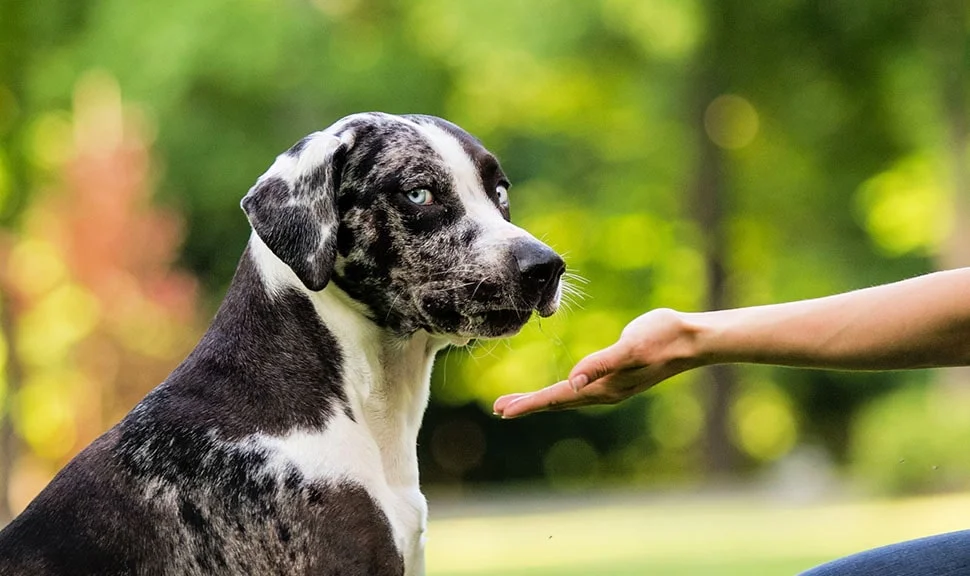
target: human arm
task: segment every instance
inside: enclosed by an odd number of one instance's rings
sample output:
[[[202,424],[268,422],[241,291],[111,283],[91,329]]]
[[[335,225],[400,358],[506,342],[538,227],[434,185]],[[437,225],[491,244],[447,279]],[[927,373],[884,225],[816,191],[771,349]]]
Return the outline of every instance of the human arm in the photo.
[[[750,363],[852,370],[884,370],[970,364],[970,268],[963,268],[822,298],[762,306],[698,313],[684,313],[666,309],[653,310],[631,321],[616,343],[579,361],[565,380],[533,393],[506,395],[495,401],[495,413],[508,418],[545,410],[615,403],[647,389],[676,374],[700,366],[723,363]]]

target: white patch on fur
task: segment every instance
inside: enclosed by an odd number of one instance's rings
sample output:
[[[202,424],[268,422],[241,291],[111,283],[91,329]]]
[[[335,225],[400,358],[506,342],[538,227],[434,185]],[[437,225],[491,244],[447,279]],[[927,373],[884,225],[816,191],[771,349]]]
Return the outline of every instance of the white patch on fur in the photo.
[[[324,431],[294,430],[283,436],[256,435],[244,441],[268,455],[267,472],[283,479],[291,468],[297,469],[305,480],[324,486],[350,482],[362,486],[388,518],[395,544],[404,557],[407,575],[418,574],[412,567],[419,562],[423,551],[422,543],[427,523],[427,503],[417,487],[408,491],[392,485],[386,476],[382,462],[382,451],[367,427],[353,421],[341,412],[330,421]]]
[[[322,131],[314,132],[308,135],[302,149],[295,155],[285,152],[277,156],[274,162],[257,181],[261,181],[269,177],[279,177],[292,186],[296,183],[300,177],[308,174],[327,161],[339,144],[353,145],[354,137],[353,132],[347,132],[339,136],[335,135],[349,123],[368,114],[355,114],[344,118]],[[289,205],[298,205],[300,201],[292,198]]]
[[[327,483],[352,480],[364,487],[389,519],[396,544],[405,559],[406,576],[423,574],[423,555],[428,506],[419,486],[417,452],[417,435],[428,399],[431,371],[436,352],[448,343],[445,338],[432,336],[422,331],[403,341],[386,336],[382,330],[365,316],[363,308],[332,283],[319,293],[307,290],[289,267],[274,254],[254,233],[250,241],[250,251],[267,291],[272,295],[285,288],[298,289],[308,296],[321,319],[336,339],[342,354],[342,375],[354,421],[339,410],[323,431],[294,430],[283,436],[258,435],[246,440],[268,453],[271,473],[284,474],[287,466],[295,466],[308,481]]]
[[[458,140],[452,135],[434,124],[411,123],[424,135],[432,148],[444,159],[445,163],[452,171],[453,183],[468,217],[477,223],[482,231],[472,249],[491,256],[493,260],[501,259],[501,249],[517,238],[534,238],[527,231],[505,220],[501,212],[488,196],[482,185],[477,168]]]
[[[295,183],[297,175],[296,167],[297,159],[284,153],[277,156],[274,162],[257,180],[256,186],[264,180],[273,177],[277,177],[285,181],[292,187]]]
[[[251,255],[262,280],[269,294],[274,294],[279,290],[286,287],[297,287],[303,285],[291,268],[276,256],[254,230],[250,237],[249,247]]]

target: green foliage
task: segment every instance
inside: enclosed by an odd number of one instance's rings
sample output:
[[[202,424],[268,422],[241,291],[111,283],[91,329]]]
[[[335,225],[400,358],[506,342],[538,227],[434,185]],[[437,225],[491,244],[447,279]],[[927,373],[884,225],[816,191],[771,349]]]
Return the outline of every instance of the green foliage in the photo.
[[[723,238],[729,302],[740,306],[822,295],[927,272],[943,239],[951,206],[948,126],[941,95],[945,71],[934,34],[941,14],[929,17],[920,5],[871,1],[845,3],[642,0],[466,0],[293,0],[174,0],[163,2],[37,0],[24,12],[21,0],[0,0],[0,11],[22,18],[23,34],[5,37],[0,93],[0,134],[15,116],[23,136],[0,145],[0,192],[19,207],[52,178],[77,81],[94,69],[117,78],[126,106],[138,112],[158,161],[153,175],[163,201],[182,212],[188,232],[180,262],[198,276],[210,304],[219,301],[249,232],[237,202],[277,153],[304,135],[352,112],[374,109],[442,115],[472,131],[499,156],[512,180],[513,220],[563,252],[581,292],[562,315],[535,323],[507,343],[483,343],[468,351],[453,351],[439,363],[422,444],[426,477],[447,481],[537,478],[559,469],[576,476],[648,481],[696,474],[705,393],[691,375],[616,410],[548,415],[509,424],[487,416],[496,395],[543,386],[563,377],[577,359],[615,340],[625,322],[653,306],[695,310],[705,306],[707,231],[697,228],[693,195],[702,141],[718,145],[725,211]],[[791,444],[814,436],[838,451],[846,424],[858,409],[901,380],[889,375],[870,386],[817,373],[743,371],[734,440],[758,453],[755,460],[779,458]],[[451,458],[446,431],[472,439],[480,453]],[[774,423],[775,436],[758,436],[759,419]],[[581,471],[572,461],[582,455],[597,464]]]

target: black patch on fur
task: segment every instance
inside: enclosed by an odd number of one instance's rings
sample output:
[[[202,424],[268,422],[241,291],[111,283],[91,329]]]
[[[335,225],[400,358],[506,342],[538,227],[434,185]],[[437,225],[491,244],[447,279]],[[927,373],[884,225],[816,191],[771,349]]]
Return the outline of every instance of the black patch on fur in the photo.
[[[313,137],[313,133],[302,138],[301,138],[285,152],[289,156],[299,156],[300,154]]]
[[[313,305],[306,296],[295,289],[287,289],[269,297],[247,249],[242,258],[231,286],[209,329],[189,357],[175,369],[166,382],[142,401],[143,410],[133,412],[135,423],[144,416],[147,425],[167,424],[156,420],[167,415],[177,419],[178,427],[217,432],[221,439],[234,440],[254,433],[281,434],[296,427],[319,429],[324,427],[336,410],[342,409],[347,402],[341,379],[342,354],[331,332],[321,323]],[[191,446],[182,446],[180,452],[191,452]]]
[[[397,552],[386,516],[362,488],[351,483],[324,486],[309,484],[295,468],[277,473],[267,472],[267,453],[233,442],[254,434],[279,435],[294,429],[324,429],[336,410],[350,411],[340,380],[342,355],[331,333],[320,322],[308,298],[294,289],[268,297],[248,252],[243,257],[229,291],[209,330],[191,355],[170,376],[115,427],[70,462],[18,518],[0,533],[0,575],[162,576],[261,574],[329,574],[402,576],[404,558]]]
[[[322,290],[329,281],[336,255],[336,236],[333,230],[338,222],[335,196],[345,155],[344,145],[338,145],[333,152],[309,173],[302,175],[293,187],[280,177],[268,177],[258,182],[242,200],[241,205],[256,233],[272,252],[290,267],[301,281],[310,289],[316,291]]]
[[[294,144],[287,150],[286,154],[290,156],[298,156],[302,151],[305,147],[308,142],[312,139],[312,135],[309,135],[302,138]]]

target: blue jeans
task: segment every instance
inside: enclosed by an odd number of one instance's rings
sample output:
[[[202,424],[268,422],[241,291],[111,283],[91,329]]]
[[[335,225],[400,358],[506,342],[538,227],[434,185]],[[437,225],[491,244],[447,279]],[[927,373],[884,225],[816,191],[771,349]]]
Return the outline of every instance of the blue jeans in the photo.
[[[903,542],[865,551],[827,563],[802,573],[803,576],[970,576],[970,530],[965,530]]]

